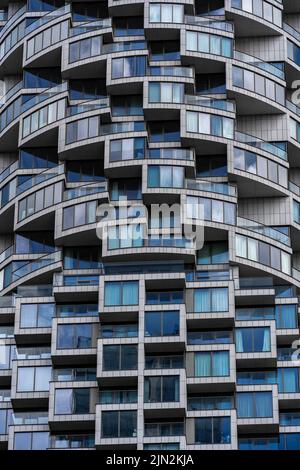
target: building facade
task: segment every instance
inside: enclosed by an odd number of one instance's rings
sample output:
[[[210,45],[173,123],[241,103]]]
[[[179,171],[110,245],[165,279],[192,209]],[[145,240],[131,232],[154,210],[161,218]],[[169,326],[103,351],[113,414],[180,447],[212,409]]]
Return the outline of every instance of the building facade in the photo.
[[[221,449],[300,449],[299,311],[300,265],[300,108],[298,92],[300,76],[300,2],[293,0],[119,0],[90,1],[34,0],[0,0],[0,76],[2,87],[0,114],[0,449],[178,449],[182,450]],[[181,211],[151,212],[158,205],[179,207]]]

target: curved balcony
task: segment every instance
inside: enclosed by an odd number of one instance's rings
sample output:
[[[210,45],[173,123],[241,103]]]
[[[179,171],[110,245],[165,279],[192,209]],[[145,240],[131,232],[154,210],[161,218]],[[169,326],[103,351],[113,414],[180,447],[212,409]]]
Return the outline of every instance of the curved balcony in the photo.
[[[37,280],[42,284],[45,280],[49,280],[52,276],[53,272],[62,270],[61,257],[61,251],[58,251],[51,254],[48,253],[32,261],[28,261],[22,266],[11,271],[11,277],[10,281],[8,285],[3,287],[0,295],[5,295],[9,292],[13,291],[18,286],[21,284],[36,282]]]
[[[285,113],[286,111],[285,87],[278,83],[276,79],[272,80],[264,76],[263,71],[259,74],[243,68],[235,66],[232,66],[232,87],[228,87],[228,96],[231,98],[235,98],[237,105],[237,113],[240,115],[259,115]]]
[[[240,265],[240,272],[245,272],[247,276],[253,274],[255,275],[255,271],[261,271],[265,273],[268,273],[280,282],[287,282],[295,285],[299,288],[299,280],[294,276],[293,269],[291,265],[292,259],[292,251],[288,247],[280,248],[280,244],[276,243],[275,240],[268,242],[262,241],[245,235],[235,234],[235,252],[232,259]]]
[[[61,54],[60,50],[64,41],[69,37],[69,22],[71,18],[71,4],[50,12],[28,26],[26,30],[25,47],[24,46],[25,51],[23,61],[23,67],[28,65],[33,66],[47,66],[49,62],[60,64]]]
[[[66,189],[63,195],[63,202],[56,212],[55,225],[55,241],[59,244],[64,244],[66,243],[76,245],[77,242],[80,245],[83,235],[87,243],[92,245],[100,242],[96,232],[97,222],[97,208],[100,203],[108,203],[109,199],[108,186],[107,181],[101,183],[97,183]]]
[[[280,196],[285,196],[289,195],[288,178],[288,164],[277,157],[271,158],[271,154],[266,157],[263,151],[261,154],[256,151],[249,151],[247,147],[243,148],[240,143],[239,146],[233,144],[233,160],[229,159],[228,171],[230,175],[230,180],[235,181],[238,187],[238,194],[242,197],[251,197],[254,188],[257,197]]]
[[[264,0],[260,1],[253,0],[247,3],[242,0],[228,0],[229,7],[226,13],[229,19],[233,20],[236,26],[235,28],[235,32],[238,37],[250,37],[269,36],[282,34],[282,29],[283,25],[282,18],[283,9],[281,4],[277,2],[269,2]]]
[[[146,137],[145,121],[113,122],[109,124],[102,124],[99,114],[95,116],[74,120],[59,128],[62,134],[59,138],[59,143],[58,152],[65,157],[68,151],[72,152],[73,158],[77,151],[81,155],[85,148],[88,150],[90,157],[99,153],[99,146],[103,154],[103,144],[108,136],[112,135],[128,134],[132,134],[132,137]]]

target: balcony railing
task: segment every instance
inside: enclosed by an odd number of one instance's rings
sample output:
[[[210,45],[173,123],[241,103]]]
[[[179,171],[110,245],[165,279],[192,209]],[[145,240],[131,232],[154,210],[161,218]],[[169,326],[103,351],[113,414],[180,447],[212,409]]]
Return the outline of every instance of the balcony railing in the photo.
[[[97,286],[99,283],[99,275],[65,275],[58,273],[53,273],[55,274],[53,278],[53,287],[62,287],[83,286]]]
[[[234,25],[232,22],[226,21],[221,21],[203,17],[204,16],[192,16],[186,15],[185,18],[185,24],[205,27],[209,28],[216,29],[228,32],[233,32],[234,30]]]
[[[189,105],[192,105],[212,108],[221,110],[229,112],[234,112],[235,110],[235,102],[229,100],[209,98],[209,97],[198,95],[186,95],[185,98],[185,103]]]
[[[95,438],[94,434],[79,435],[75,435],[71,434],[72,435],[59,435],[51,436],[50,441],[50,449],[76,449],[93,448],[95,445]]]
[[[300,41],[300,32],[295,29],[290,25],[284,22],[283,23],[283,30],[292,36],[298,41]]]
[[[110,18],[107,18],[99,20],[95,21],[87,22],[69,29],[69,37],[72,37],[83,34],[93,31],[111,27],[112,23]]]
[[[22,113],[32,108],[38,104],[61,93],[66,92],[68,89],[68,82],[64,82],[60,84],[53,87],[50,87],[41,93],[40,93],[36,95],[32,98],[24,103],[22,106]]]
[[[18,347],[16,351],[16,359],[20,360],[41,359],[50,359],[51,357],[51,350],[50,346],[46,346],[42,347]]]
[[[234,59],[245,63],[252,66],[259,68],[259,69],[271,74],[283,80],[285,79],[285,75],[284,72],[277,67],[256,57],[250,55],[240,51],[234,50]]]
[[[288,246],[290,246],[291,242],[290,237],[279,231],[271,227],[269,227],[255,221],[250,220],[245,218],[238,217],[237,220],[237,225],[240,227],[246,228],[246,229],[265,236],[271,238]]]
[[[51,254],[47,254],[35,260],[27,262],[25,265],[19,268],[12,272],[12,282],[15,282],[29,274],[30,274],[36,271],[52,265],[60,261],[61,259],[61,251],[59,250]]]
[[[42,26],[43,26],[53,20],[55,20],[60,17],[66,14],[71,12],[71,4],[62,7],[58,9],[48,12],[43,16],[38,19],[26,27],[25,34],[27,35]]]
[[[147,68],[146,74],[150,76],[163,76],[174,77],[193,78],[194,76],[194,71],[192,67],[178,66],[151,66]]]
[[[28,412],[14,412],[12,416],[12,421],[15,426],[20,425],[37,425],[48,424],[48,412],[38,411],[32,411]]]
[[[224,194],[224,195],[236,197],[237,193],[237,191],[236,187],[230,184],[222,183],[217,183],[206,181],[201,181],[197,180],[187,179],[186,182],[186,188],[190,190],[196,190],[210,192],[220,194]]]
[[[42,183],[58,176],[64,173],[64,164],[60,164],[55,167],[47,169],[38,174],[33,176],[34,177],[29,178],[21,184],[22,185],[17,186],[17,192],[16,190],[17,195],[19,195],[24,192]]]
[[[19,162],[17,161],[15,162],[14,162],[6,168],[0,173],[0,183],[3,181],[14,172],[18,169],[19,165]]]
[[[137,390],[102,390],[99,394],[99,404],[114,404],[133,403],[137,403]]]
[[[109,107],[109,97],[105,97],[98,100],[90,100],[79,105],[75,105],[67,107],[67,117],[73,116],[79,114],[93,111],[107,107]]]
[[[167,422],[165,423],[145,423],[145,437],[152,437],[173,436],[180,436],[184,434],[184,423],[182,422]]]
[[[241,131],[236,131],[235,134],[235,140],[238,140],[237,141],[254,147],[271,154],[283,160],[287,160],[287,152],[274,144],[265,141],[255,136],[240,132]]]
[[[85,196],[87,196],[91,195],[108,191],[108,185],[107,181],[104,181],[100,183],[87,185],[74,188],[66,189],[64,192],[63,198],[65,201]]]

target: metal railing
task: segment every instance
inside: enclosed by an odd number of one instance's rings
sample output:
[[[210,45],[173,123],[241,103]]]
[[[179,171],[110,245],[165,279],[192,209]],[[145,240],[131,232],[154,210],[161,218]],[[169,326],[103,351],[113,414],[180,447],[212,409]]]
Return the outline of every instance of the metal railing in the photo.
[[[185,183],[186,189],[192,190],[196,190],[210,192],[214,193],[227,195],[236,197],[237,193],[237,190],[235,186],[230,184],[224,183],[215,183],[215,182],[187,179],[186,178]]]
[[[269,227],[255,221],[240,217],[237,217],[237,227],[247,228],[246,229],[265,236],[271,238],[288,246],[290,246],[291,242],[290,237],[276,229],[271,227]]]

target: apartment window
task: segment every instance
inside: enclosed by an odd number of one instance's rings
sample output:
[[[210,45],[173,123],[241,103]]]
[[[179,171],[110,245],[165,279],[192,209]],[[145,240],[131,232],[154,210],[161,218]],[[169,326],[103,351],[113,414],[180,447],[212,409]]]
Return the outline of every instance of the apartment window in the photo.
[[[219,264],[228,263],[229,257],[228,250],[228,246],[227,242],[209,242],[204,245],[202,249],[198,251],[197,258],[197,264],[203,265],[214,264]]]
[[[272,392],[238,392],[236,396],[237,398],[237,412],[238,418],[268,418],[273,416]]]
[[[261,95],[282,105],[285,106],[285,88],[273,81],[260,75],[244,69],[237,67],[233,67],[233,85]]]
[[[74,161],[66,162],[67,169],[66,170],[67,182],[95,182],[104,180],[104,176],[103,169],[101,165],[101,161],[97,160],[87,160],[83,161]]]
[[[75,79],[77,80],[69,80],[70,100],[84,100],[105,98],[107,95],[105,81],[101,79],[95,80],[87,79],[81,80]]]
[[[183,103],[184,99],[184,84],[176,83],[170,83],[162,82],[164,83],[154,82],[149,82],[149,103]]]
[[[51,253],[55,252],[54,240],[52,232],[43,231],[41,232],[25,232],[19,233],[15,235],[15,252],[19,254],[34,254]]]
[[[300,65],[300,47],[295,44],[289,40],[287,40],[287,48],[288,58],[290,59],[298,65]]]
[[[127,57],[112,59],[112,79],[123,78],[127,77],[146,76],[146,57],[142,56],[130,56],[132,57]]]
[[[207,0],[201,1],[196,1],[195,7],[196,9],[196,14],[202,16],[208,15],[209,16],[213,16],[224,15],[224,0]]]
[[[227,176],[227,157],[222,155],[218,156],[202,156],[202,155],[197,158],[196,163],[196,177],[220,177]]]
[[[179,311],[156,311],[152,312],[145,312],[145,336],[174,336],[179,335]]]
[[[194,311],[198,313],[215,312],[224,312],[228,311],[229,307],[228,300],[228,288],[201,288],[194,290]]]
[[[113,19],[114,27],[114,32],[115,36],[119,37],[128,36],[144,36],[144,22],[143,17],[116,17]]]
[[[299,426],[300,424],[300,413],[297,411],[294,411],[290,412],[281,412],[280,415],[280,421],[279,419],[280,426]]]
[[[24,138],[44,127],[51,124],[55,123],[65,117],[65,111],[66,107],[65,98],[60,100],[52,103],[45,107],[40,109],[33,113],[23,119],[22,123],[23,135],[22,133],[23,138]]]
[[[29,149],[20,150],[19,157],[19,164],[20,168],[24,169],[43,168],[52,168],[56,166],[58,162],[57,149],[49,147],[50,148],[41,148],[33,149],[27,148]]]
[[[57,204],[61,201],[62,189],[62,183],[56,183],[55,185],[49,186],[38,191],[23,199],[19,202],[18,213],[18,217],[19,221],[21,221],[37,212],[38,212],[53,205]]]
[[[169,61],[176,60],[180,59],[180,45],[178,41],[153,41],[150,43],[151,57],[151,61]]]
[[[195,418],[195,444],[231,444],[231,422],[230,417],[208,417],[206,418]]]
[[[92,21],[96,20],[100,18],[106,18],[108,12],[105,3],[101,1],[95,2],[83,1],[85,2],[76,2],[72,5],[73,21],[78,22],[83,22]]]
[[[40,303],[36,304],[21,304],[20,315],[20,328],[44,328],[51,327],[52,323],[52,319],[55,315],[55,304],[49,303]]]
[[[282,13],[280,9],[275,7],[271,3],[261,0],[232,0],[232,7],[235,8],[240,9],[248,13],[250,13],[278,26],[282,28]]]
[[[179,122],[175,121],[166,121],[162,122],[149,122],[149,131],[150,135],[149,138],[151,143],[160,142],[173,142],[180,141],[180,126]]]
[[[53,26],[47,29],[36,35],[32,38],[28,40],[27,45],[27,59],[51,46],[52,45],[62,41],[68,38],[69,28],[69,21],[64,21]]]
[[[286,274],[291,275],[291,255],[275,247],[263,242],[247,237],[240,235],[236,235],[236,256],[248,259],[271,267]]]
[[[82,349],[94,347],[93,346],[92,336],[93,332],[93,324],[86,324],[59,324],[57,328],[57,349]]]
[[[144,399],[146,403],[171,402],[179,402],[179,376],[153,376],[151,377],[145,377],[144,384]]]
[[[13,424],[12,417],[12,409],[0,409],[0,435],[8,434],[8,428],[10,424]]]
[[[195,377],[214,377],[229,376],[229,351],[218,351],[208,352],[195,352],[194,357]]]
[[[74,227],[90,224],[96,222],[96,217],[97,201],[91,201],[91,202],[74,205],[63,209],[63,230],[67,230]]]
[[[71,63],[82,60],[92,57],[98,56],[101,54],[102,46],[102,36],[93,36],[95,37],[88,38],[78,41],[69,44],[69,63]]]
[[[245,171],[256,175],[269,180],[270,182],[278,184],[281,186],[286,187],[288,186],[288,169],[266,158],[256,154],[252,152],[246,151],[238,148],[234,148],[234,165],[235,169]]]
[[[129,138],[127,139],[118,139],[110,141],[110,151],[109,158],[110,162],[129,160],[136,159],[141,159],[145,158],[145,138]]]
[[[297,305],[287,304],[288,305],[279,304],[275,306],[275,313],[276,325],[277,329],[289,329],[298,328],[298,322]]]
[[[143,116],[143,110],[142,95],[125,95],[123,96],[112,96],[111,98],[112,104],[111,102],[112,115],[117,117],[122,116]]]
[[[11,369],[12,365],[12,360],[15,359],[16,351],[16,346],[14,345],[4,344],[0,344],[0,370],[6,370]]]
[[[294,367],[289,367],[291,368],[278,368],[277,375],[278,373],[278,387],[279,393],[297,393],[300,391],[299,382],[299,369]]]
[[[41,68],[24,70],[23,74],[24,88],[48,88],[53,87],[61,83],[62,79],[61,78],[60,68],[56,67],[50,67],[46,68]]]
[[[103,371],[116,370],[137,370],[138,349],[138,345],[103,345]]]
[[[152,165],[148,167],[148,184],[147,182],[149,188],[156,188],[160,187],[165,188],[183,188],[185,179],[185,171],[184,167],[172,166],[156,166]]]
[[[300,205],[297,201],[293,200],[293,218],[294,222],[300,224]]]
[[[220,36],[209,34],[199,33],[190,31],[186,31],[186,48],[188,51],[204,53],[208,54],[221,55],[225,57],[232,57],[233,49],[233,43],[232,39]]]
[[[102,438],[121,438],[136,437],[137,433],[137,411],[123,411],[102,411],[101,416],[101,430]]]
[[[97,247],[69,247],[64,249],[64,269],[96,269],[102,267],[101,256],[101,250]]]
[[[236,328],[236,351],[242,353],[268,352],[271,350],[270,333],[270,328],[266,327],[258,327],[256,328]]]
[[[300,142],[300,124],[296,121],[295,120],[290,118],[289,122],[290,124],[290,130],[291,138],[297,141],[298,142]],[[299,59],[299,67],[300,65],[300,57]],[[300,47],[299,50],[300,51]],[[298,53],[300,54],[300,52]]]
[[[137,200],[142,199],[141,186],[141,179],[124,179],[116,181],[117,180],[111,180],[111,189],[110,194],[111,200],[116,201],[120,199],[121,197],[125,197],[129,200]]]
[[[100,116],[93,116],[93,117],[82,119],[68,123],[66,127],[66,144],[70,144],[74,142],[96,137],[100,134]]]
[[[182,23],[184,16],[184,5],[169,4],[168,3],[164,4],[155,3],[151,3],[149,7],[149,23]]]
[[[38,431],[34,432],[14,432],[14,450],[47,450],[49,447],[49,432],[41,432]]]
[[[17,372],[17,392],[41,392],[49,390],[49,382],[51,379],[51,367],[45,366],[46,367],[40,366],[41,367],[18,367]]]
[[[186,115],[187,117],[187,132],[204,134],[209,135],[230,139],[234,139],[234,120],[230,118],[227,118],[219,116],[202,113],[187,111]]]
[[[54,411],[56,415],[69,414],[86,414],[90,413],[90,388],[73,388],[67,389],[61,388],[63,389],[55,389],[55,409]]]
[[[108,228],[107,239],[107,246],[109,250],[119,249],[134,248],[143,246],[143,229],[141,224],[132,224],[128,225],[123,225],[111,227]]]
[[[56,9],[60,8],[64,6],[65,2],[64,0],[28,0],[27,7],[27,11],[31,11],[35,12],[40,11],[52,11]]]
[[[137,305],[139,301],[139,285],[138,281],[131,281],[117,282],[105,282],[105,286],[104,303],[105,306],[132,305]]]
[[[202,94],[226,94],[226,79],[225,74],[202,74],[196,76],[196,92]]]

